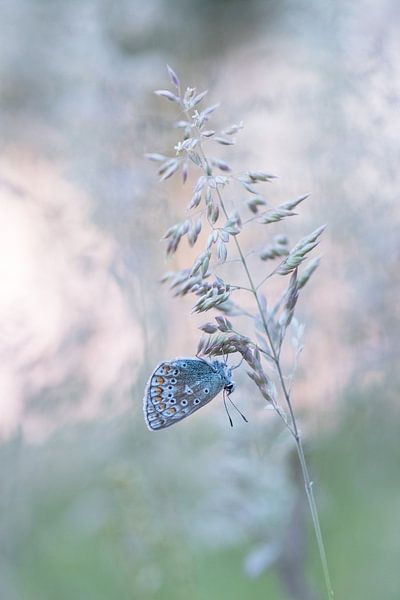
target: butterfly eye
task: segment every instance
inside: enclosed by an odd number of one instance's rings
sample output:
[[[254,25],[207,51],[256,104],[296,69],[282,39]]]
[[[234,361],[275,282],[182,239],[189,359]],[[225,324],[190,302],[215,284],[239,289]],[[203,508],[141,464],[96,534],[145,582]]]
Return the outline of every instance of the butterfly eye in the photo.
[[[181,401],[181,405],[183,406],[187,406],[188,402],[186,399],[184,399]]]

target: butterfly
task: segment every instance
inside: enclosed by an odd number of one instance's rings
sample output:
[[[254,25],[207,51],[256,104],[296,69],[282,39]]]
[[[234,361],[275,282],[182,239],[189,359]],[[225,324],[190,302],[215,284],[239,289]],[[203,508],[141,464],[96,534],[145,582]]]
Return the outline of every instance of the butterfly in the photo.
[[[145,421],[149,429],[153,431],[166,428],[185,418],[207,404],[222,390],[226,391],[228,396],[235,390],[235,384],[232,379],[231,369],[225,363],[215,360],[210,362],[201,358],[177,358],[172,360],[159,363],[152,374],[147,384],[143,401],[143,405]]]

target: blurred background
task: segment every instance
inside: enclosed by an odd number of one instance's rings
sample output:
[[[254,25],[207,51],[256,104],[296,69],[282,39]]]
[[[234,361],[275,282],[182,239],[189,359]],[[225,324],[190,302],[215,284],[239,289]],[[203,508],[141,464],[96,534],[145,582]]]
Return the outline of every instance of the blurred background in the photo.
[[[219,156],[240,169],[262,169],[280,176],[265,189],[273,205],[310,192],[297,217],[274,227],[270,233],[286,233],[293,242],[324,222],[329,225],[321,245],[322,264],[300,297],[297,317],[306,325],[301,363],[296,381],[294,401],[306,444],[337,599],[399,599],[400,524],[399,378],[399,255],[400,7],[396,1],[258,0],[181,1],[95,0],[2,0],[0,4],[0,206],[0,596],[2,600],[221,599],[316,600],[323,597],[321,569],[291,439],[240,371],[235,398],[250,422],[229,427],[220,397],[189,420],[155,435],[147,431],[142,418],[143,387],[156,363],[162,359],[195,354],[202,318],[190,316],[191,299],[176,299],[158,283],[163,271],[185,267],[193,256],[185,245],[173,260],[166,261],[159,239],[170,225],[184,218],[192,182],[183,187],[177,179],[159,185],[153,166],[143,161],[144,152],[172,153],[178,136],[171,125],[176,116],[172,105],[151,92],[169,85],[165,64],[170,63],[185,84],[209,89],[209,103],[222,102],[213,124],[220,128],[244,120],[235,148],[220,147]],[[263,274],[266,264],[253,264]]]

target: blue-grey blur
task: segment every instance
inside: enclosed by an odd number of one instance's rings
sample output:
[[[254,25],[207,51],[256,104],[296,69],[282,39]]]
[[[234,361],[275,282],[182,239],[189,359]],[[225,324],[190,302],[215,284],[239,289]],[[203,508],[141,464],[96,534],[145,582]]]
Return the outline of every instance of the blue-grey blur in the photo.
[[[152,92],[170,86],[165,64],[169,63],[185,84],[208,90],[207,103],[222,103],[214,117],[219,128],[243,121],[235,147],[219,147],[218,156],[238,169],[255,168],[279,176],[265,187],[272,206],[309,193],[297,216],[267,227],[270,232],[289,236],[291,243],[323,224],[328,224],[318,250],[322,263],[300,295],[296,313],[304,347],[292,389],[312,476],[336,599],[398,600],[400,551],[399,335],[400,127],[400,4],[395,0],[169,0],[1,0],[0,9],[0,600],[262,600],[318,600],[323,597],[323,581],[293,441],[242,368],[234,371],[236,390],[232,397],[249,422],[233,411],[234,428],[229,426],[221,395],[188,419],[161,432],[150,433],[143,420],[142,399],[148,377],[159,362],[175,356],[195,356],[204,315],[191,315],[191,298],[175,298],[160,282],[163,272],[187,267],[186,244],[168,261],[160,239],[169,226],[185,218],[192,183],[172,178],[160,185],[153,165],[142,158],[146,152],[172,153],[179,133],[170,126],[176,117],[173,104]],[[256,243],[269,243],[264,227]],[[253,262],[262,278],[266,262]]]

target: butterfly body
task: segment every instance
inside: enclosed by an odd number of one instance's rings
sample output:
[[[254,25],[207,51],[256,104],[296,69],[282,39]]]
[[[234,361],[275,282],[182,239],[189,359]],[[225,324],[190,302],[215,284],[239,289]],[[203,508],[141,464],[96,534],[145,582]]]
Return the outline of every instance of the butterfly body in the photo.
[[[170,361],[163,361],[156,367],[147,384],[143,404],[145,420],[148,427],[152,431],[168,427],[188,416],[210,402],[223,388],[230,394],[234,389],[235,385],[231,377],[231,371],[228,366],[217,360],[211,362],[197,358],[177,358]]]

